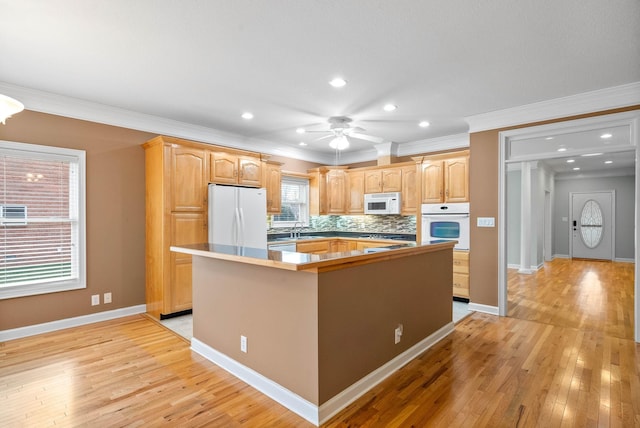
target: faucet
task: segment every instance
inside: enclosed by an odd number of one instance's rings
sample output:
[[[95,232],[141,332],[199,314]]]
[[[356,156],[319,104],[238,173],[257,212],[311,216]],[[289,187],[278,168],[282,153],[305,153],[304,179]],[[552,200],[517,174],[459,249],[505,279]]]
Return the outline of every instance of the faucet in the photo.
[[[292,238],[300,238],[301,236],[301,228],[304,226],[302,222],[298,222],[296,221],[293,226],[293,229],[289,236]],[[297,231],[296,233],[296,229],[297,227]],[[299,227],[296,226],[299,225]]]

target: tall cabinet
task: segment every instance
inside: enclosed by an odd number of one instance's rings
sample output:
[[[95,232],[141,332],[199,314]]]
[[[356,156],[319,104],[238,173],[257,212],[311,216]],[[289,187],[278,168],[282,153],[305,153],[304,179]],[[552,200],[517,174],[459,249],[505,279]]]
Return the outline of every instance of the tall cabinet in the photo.
[[[206,242],[207,238],[207,193],[208,153],[202,148],[179,144],[173,139],[165,137],[156,137],[143,145],[145,152],[146,198],[146,286],[147,312],[153,316],[159,318],[191,309],[192,305],[191,288],[191,256],[169,251],[169,246]]]

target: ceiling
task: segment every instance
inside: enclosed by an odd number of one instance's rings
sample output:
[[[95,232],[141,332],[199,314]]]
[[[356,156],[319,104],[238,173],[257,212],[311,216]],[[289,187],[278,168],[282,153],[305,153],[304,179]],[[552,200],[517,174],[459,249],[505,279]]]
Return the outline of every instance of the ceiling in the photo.
[[[603,1],[593,0],[483,1],[363,0],[228,0],[224,1],[130,0],[91,1],[75,0],[0,0],[0,82],[207,128],[238,136],[260,151],[262,144],[273,144],[325,155],[333,151],[322,133],[297,134],[296,129],[328,130],[330,116],[347,116],[365,133],[399,145],[468,132],[466,117],[640,81],[640,3],[636,0]],[[372,149],[373,142],[353,139],[345,153]],[[346,87],[334,88],[327,83],[337,75],[347,80]],[[394,112],[382,110],[387,102],[398,106]],[[251,121],[240,118],[245,111],[253,114]],[[419,121],[429,121],[430,127],[418,127]]]

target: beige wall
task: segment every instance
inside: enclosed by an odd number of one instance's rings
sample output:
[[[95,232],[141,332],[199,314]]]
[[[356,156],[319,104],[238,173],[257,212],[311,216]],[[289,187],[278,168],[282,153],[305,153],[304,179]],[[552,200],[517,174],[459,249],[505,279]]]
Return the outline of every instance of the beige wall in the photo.
[[[499,207],[498,169],[499,163],[499,132],[510,129],[523,128],[596,116],[640,109],[638,105],[626,108],[610,110],[588,114],[541,122],[527,124],[508,128],[492,130],[470,134],[470,199],[471,222],[470,283],[470,301],[475,303],[493,306],[498,306],[498,229],[501,220],[498,215]],[[496,217],[496,228],[476,228],[476,217]]]
[[[0,330],[4,330],[136,305],[145,304],[144,269],[145,192],[144,185],[144,151],[139,145],[154,135],[148,133],[29,111],[25,111],[7,120],[6,125],[0,125],[0,140],[20,142],[85,150],[87,166],[87,289],[10,299],[0,300]],[[94,306],[90,304],[92,294],[101,294],[112,292],[113,303]]]
[[[452,321],[452,270],[440,267],[452,265],[452,249],[445,249],[432,252],[320,273],[287,270],[194,256],[193,296],[194,337],[211,347],[280,384],[314,404],[320,405]],[[402,322],[405,331],[399,344],[394,344],[394,330]],[[248,353],[240,352],[240,334],[248,337]]]

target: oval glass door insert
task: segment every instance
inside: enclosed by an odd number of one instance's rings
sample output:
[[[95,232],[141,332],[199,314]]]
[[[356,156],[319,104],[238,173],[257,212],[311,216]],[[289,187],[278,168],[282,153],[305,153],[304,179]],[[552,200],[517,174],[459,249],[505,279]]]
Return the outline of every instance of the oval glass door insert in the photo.
[[[602,210],[599,204],[594,200],[588,200],[583,207],[580,218],[581,236],[583,243],[589,248],[594,248],[599,244],[602,239],[603,227],[603,219]]]

